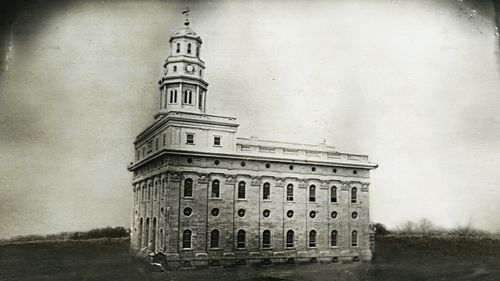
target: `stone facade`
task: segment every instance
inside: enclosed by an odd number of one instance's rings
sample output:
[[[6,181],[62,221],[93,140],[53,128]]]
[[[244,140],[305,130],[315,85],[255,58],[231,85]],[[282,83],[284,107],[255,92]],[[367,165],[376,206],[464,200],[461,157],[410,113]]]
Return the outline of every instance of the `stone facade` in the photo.
[[[335,147],[324,144],[313,145],[267,141],[254,138],[236,138],[238,125],[235,118],[205,114],[208,84],[203,79],[204,63],[199,57],[202,40],[187,26],[174,34],[170,40],[172,52],[165,64],[165,75],[160,81],[160,107],[153,124],[143,131],[135,140],[136,158],[128,168],[133,174],[133,206],[131,248],[141,254],[160,251],[166,254],[169,266],[191,266],[294,262],[333,262],[371,259],[369,219],[369,173],[378,166],[370,162],[367,156],[338,152]]]

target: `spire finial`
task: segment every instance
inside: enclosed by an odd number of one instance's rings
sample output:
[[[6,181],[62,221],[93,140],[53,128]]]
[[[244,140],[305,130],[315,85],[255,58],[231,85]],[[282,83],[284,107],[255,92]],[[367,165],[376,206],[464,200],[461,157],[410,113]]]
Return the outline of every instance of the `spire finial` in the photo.
[[[186,7],[186,10],[185,10],[181,13],[185,15],[185,20],[184,24],[185,26],[189,26],[189,14],[191,10],[190,11],[189,7]]]

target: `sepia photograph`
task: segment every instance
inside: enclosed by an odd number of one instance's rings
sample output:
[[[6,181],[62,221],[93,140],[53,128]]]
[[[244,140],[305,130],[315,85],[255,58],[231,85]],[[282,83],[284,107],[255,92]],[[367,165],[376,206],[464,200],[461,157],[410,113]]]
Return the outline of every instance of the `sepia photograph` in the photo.
[[[198,1],[78,0],[56,1],[6,1],[0,12],[0,280],[152,280],[341,281],[500,280],[500,0],[318,0]]]

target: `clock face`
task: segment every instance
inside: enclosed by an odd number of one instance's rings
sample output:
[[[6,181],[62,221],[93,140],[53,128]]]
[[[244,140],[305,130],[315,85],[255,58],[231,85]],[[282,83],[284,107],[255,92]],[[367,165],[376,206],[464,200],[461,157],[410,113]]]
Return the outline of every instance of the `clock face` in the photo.
[[[187,64],[185,67],[185,71],[189,74],[193,74],[195,71],[195,67],[191,64]]]

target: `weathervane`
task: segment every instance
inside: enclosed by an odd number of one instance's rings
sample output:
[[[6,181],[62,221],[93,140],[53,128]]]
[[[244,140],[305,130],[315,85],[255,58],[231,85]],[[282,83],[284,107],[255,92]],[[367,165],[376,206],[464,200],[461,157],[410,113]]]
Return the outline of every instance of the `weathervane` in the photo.
[[[191,10],[190,11],[189,7],[186,7],[186,10],[183,11],[182,14],[185,14],[185,20],[184,24],[185,26],[189,26],[189,14]]]

